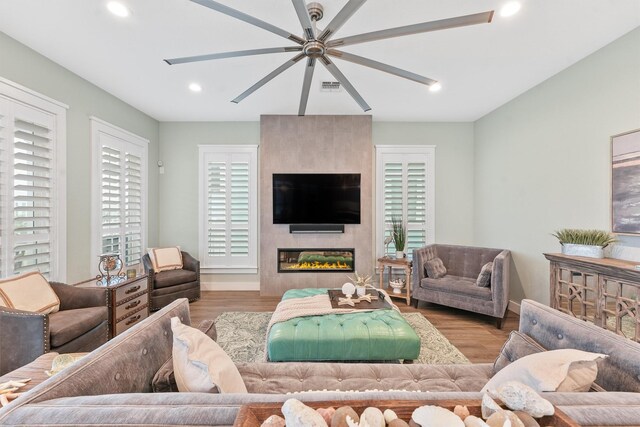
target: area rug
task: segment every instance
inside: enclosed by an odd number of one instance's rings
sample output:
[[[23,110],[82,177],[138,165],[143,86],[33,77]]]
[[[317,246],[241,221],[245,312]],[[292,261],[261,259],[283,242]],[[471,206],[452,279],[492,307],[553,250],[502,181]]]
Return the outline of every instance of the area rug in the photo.
[[[263,362],[265,358],[266,329],[273,312],[224,312],[215,321],[218,336],[217,341],[234,362]],[[417,333],[421,340],[421,348],[419,358],[413,363],[430,364],[466,364],[471,362],[452,344],[420,313],[403,313],[402,315]]]

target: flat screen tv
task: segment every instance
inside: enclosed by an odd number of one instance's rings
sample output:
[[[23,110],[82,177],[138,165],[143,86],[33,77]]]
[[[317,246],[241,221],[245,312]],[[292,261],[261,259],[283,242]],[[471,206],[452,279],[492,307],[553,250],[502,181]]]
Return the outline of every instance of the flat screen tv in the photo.
[[[273,224],[360,224],[360,204],[361,174],[273,174]]]

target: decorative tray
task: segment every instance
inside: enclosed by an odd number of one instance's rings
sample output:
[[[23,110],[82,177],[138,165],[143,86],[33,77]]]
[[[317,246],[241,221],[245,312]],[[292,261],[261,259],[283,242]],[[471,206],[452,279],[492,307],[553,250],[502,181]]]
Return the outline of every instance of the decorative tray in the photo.
[[[370,310],[373,309],[390,309],[392,308],[389,302],[385,300],[385,298],[383,294],[374,289],[367,289],[366,294],[379,297],[371,302],[365,301],[356,302],[354,306],[344,305],[338,305],[339,299],[345,297],[341,290],[335,290],[331,289],[327,291],[333,308],[364,309]],[[354,295],[354,299],[358,297]]]
[[[390,408],[402,419],[408,422],[414,410],[422,405],[436,405],[451,410],[457,405],[466,405],[471,415],[481,417],[481,402],[477,400],[461,400],[376,400],[304,402],[308,407],[319,408],[350,406],[360,415],[367,407],[376,407],[383,411]],[[283,416],[281,411],[282,403],[257,403],[253,404],[242,405],[235,421],[234,427],[259,427],[271,415]],[[560,409],[555,408],[555,414],[537,419],[541,426],[558,427],[581,427]]]

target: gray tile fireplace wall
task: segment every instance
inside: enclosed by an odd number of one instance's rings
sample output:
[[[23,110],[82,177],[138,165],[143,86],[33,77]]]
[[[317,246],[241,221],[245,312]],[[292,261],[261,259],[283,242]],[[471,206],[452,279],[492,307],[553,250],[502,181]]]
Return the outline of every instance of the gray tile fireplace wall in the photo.
[[[269,115],[261,117],[261,140],[259,152],[260,172],[259,186],[260,194],[260,277],[261,295],[280,295],[289,289],[298,288],[340,287],[347,279],[344,272],[327,273],[278,273],[277,248],[355,248],[355,263],[358,273],[373,274],[373,187],[374,183],[373,168],[372,123],[370,116],[285,116]],[[273,173],[361,173],[361,224],[346,224],[344,234],[289,234],[289,225],[273,224],[272,177]]]

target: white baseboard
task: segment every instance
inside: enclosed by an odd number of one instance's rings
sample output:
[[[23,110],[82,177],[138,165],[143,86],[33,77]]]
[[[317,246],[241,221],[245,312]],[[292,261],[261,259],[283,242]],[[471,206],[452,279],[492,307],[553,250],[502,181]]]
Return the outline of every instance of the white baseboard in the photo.
[[[510,300],[508,304],[508,308],[507,309],[512,312],[519,315],[520,313],[520,303]]]
[[[231,282],[201,281],[201,290],[206,291],[260,291],[260,282]]]

